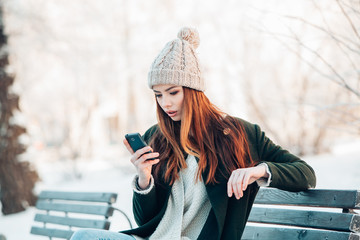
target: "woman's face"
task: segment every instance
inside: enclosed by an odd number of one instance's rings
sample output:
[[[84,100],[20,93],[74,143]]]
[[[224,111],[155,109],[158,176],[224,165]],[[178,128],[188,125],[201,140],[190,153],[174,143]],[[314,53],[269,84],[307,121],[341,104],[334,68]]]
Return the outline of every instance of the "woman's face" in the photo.
[[[183,88],[182,86],[174,85],[168,85],[162,84],[164,85],[157,85],[153,86],[153,90],[155,94],[158,103],[166,114],[174,121],[180,121],[182,116],[183,105],[184,95]]]

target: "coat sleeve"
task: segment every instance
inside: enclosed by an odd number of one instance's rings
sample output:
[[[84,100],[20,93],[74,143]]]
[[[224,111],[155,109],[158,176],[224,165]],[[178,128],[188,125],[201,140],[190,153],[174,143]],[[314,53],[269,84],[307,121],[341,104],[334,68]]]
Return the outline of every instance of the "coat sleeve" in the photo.
[[[316,183],[316,178],[314,170],[307,163],[288,151],[273,143],[257,125],[246,123],[245,128],[248,134],[251,154],[256,164],[264,162],[268,165],[272,178],[269,186],[290,191],[300,191],[315,187]]]
[[[133,208],[134,218],[137,224],[140,226],[151,220],[157,213],[157,203],[156,186],[153,186],[150,191],[143,192],[139,191],[134,191],[133,194]],[[145,141],[145,142],[149,143],[150,140],[152,135],[156,129],[156,126],[154,126],[147,130],[143,136],[142,136]],[[152,176],[151,180],[153,185],[154,180]],[[137,181],[137,178],[135,178],[135,181]],[[136,183],[132,184],[136,186]]]
[[[156,206],[156,190],[154,186],[149,193],[145,194],[141,194],[137,192],[134,191],[133,196],[133,208],[134,218],[139,227],[140,226],[151,220],[157,213],[155,212]]]

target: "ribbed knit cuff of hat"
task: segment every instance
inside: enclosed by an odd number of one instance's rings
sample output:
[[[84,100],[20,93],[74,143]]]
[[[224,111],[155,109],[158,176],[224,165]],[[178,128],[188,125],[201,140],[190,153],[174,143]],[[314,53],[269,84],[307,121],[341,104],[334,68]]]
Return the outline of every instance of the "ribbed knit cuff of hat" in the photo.
[[[204,85],[202,80],[201,82],[200,76],[196,74],[192,74],[188,72],[172,70],[151,70],[148,75],[148,78],[151,79],[151,88],[155,85],[166,84],[170,84],[187,87],[190,88],[200,91],[204,91],[205,90],[205,86]]]

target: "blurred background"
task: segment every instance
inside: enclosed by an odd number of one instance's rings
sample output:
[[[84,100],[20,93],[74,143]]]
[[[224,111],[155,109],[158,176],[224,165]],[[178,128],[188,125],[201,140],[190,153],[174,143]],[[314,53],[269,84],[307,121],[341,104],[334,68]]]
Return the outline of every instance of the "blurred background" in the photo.
[[[135,172],[129,161],[130,156],[121,142],[127,132],[143,132],[156,122],[154,95],[147,85],[147,72],[153,60],[167,42],[174,39],[182,26],[196,27],[200,34],[200,45],[197,50],[207,85],[206,94],[213,103],[227,113],[258,124],[274,142],[307,160],[317,170],[319,188],[360,188],[360,64],[360,3],[354,0],[302,1],[257,0],[250,1],[228,0],[219,1],[199,0],[154,0],[150,1],[130,0],[83,1],[45,0],[1,0],[0,99],[1,114],[0,119],[0,179],[2,210],[0,217],[0,231],[10,239],[32,239],[28,235],[34,212],[32,206],[38,193],[43,189],[62,190],[90,190],[122,192],[117,204],[131,215],[131,194],[130,183]],[[11,227],[20,221],[26,225],[23,234]]]

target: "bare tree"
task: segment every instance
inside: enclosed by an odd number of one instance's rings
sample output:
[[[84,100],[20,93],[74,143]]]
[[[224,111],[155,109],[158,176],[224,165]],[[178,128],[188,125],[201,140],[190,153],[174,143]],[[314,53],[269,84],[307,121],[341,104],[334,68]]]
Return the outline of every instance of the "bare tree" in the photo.
[[[272,63],[265,63],[253,56],[260,52],[266,52],[266,43],[260,43],[252,37],[245,37],[244,55],[245,75],[245,92],[250,108],[250,115],[262,124],[267,131],[282,145],[290,148],[294,146],[297,154],[315,154],[327,150],[333,140],[344,134],[360,134],[360,41],[358,29],[360,11],[355,7],[359,4],[349,0],[336,0],[323,6],[319,6],[319,2],[309,0],[310,7],[306,13],[299,16],[282,15],[269,10],[255,9],[263,15],[269,15],[280,20],[277,30],[270,30],[261,21],[256,20],[253,29],[265,39],[269,41],[275,40],[285,51],[277,52],[281,57],[272,56]],[[267,82],[266,89],[256,85],[258,78],[269,78],[272,82]],[[292,130],[278,132],[278,128]],[[264,96],[259,97],[259,93]],[[281,30],[280,26],[284,26]]]
[[[311,0],[316,12],[321,18],[321,23],[315,23],[305,18],[296,16],[282,16],[286,19],[294,21],[307,27],[324,39],[322,45],[316,47],[312,46],[302,38],[302,33],[293,31],[289,26],[288,28],[290,35],[287,37],[297,44],[305,54],[301,54],[288,44],[280,37],[273,33],[270,34],[280,41],[287,49],[293,53],[322,78],[327,80],[331,83],[336,85],[341,88],[335,91],[340,91],[336,96],[337,102],[325,105],[313,104],[317,109],[334,120],[335,125],[329,126],[358,135],[360,134],[360,34],[357,27],[360,23],[359,3],[351,0],[334,0],[332,4],[334,5],[335,18],[326,14],[326,10],[315,1]],[[307,53],[314,61],[309,60],[309,57],[304,57]]]

